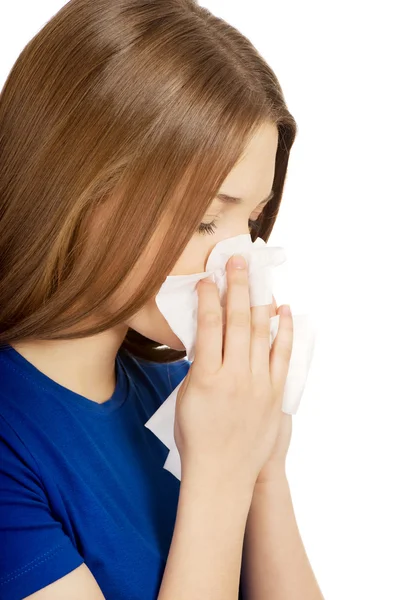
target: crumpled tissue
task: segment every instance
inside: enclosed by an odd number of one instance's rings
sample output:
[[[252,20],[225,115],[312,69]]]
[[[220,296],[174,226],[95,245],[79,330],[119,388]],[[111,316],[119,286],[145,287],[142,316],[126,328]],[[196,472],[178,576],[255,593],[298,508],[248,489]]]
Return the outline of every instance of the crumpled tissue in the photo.
[[[205,272],[188,275],[168,276],[159,291],[155,299],[157,306],[174,332],[186,348],[188,361],[193,362],[195,355],[198,298],[196,287],[198,281],[213,274],[218,288],[223,315],[223,323],[226,324],[226,295],[227,289],[226,264],[232,255],[238,253],[246,257],[248,268],[250,306],[273,304],[273,268],[287,261],[283,247],[269,247],[265,241],[258,237],[253,243],[250,234],[242,234],[224,240],[216,244],[209,256]],[[293,347],[282,402],[282,411],[288,414],[296,414],[305,386],[313,354],[315,342],[315,328],[308,316],[304,314],[298,315],[293,314]],[[176,399],[182,380],[160,407],[145,424],[170,450],[163,467],[181,480],[181,462],[174,436],[174,426]],[[270,347],[277,335],[279,324],[279,314],[270,318]]]

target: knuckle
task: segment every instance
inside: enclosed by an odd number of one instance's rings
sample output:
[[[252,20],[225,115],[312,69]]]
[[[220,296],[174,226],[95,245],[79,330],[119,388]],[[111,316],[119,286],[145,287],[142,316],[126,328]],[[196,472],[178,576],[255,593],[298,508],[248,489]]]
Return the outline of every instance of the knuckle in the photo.
[[[248,283],[248,279],[247,270],[235,269],[231,269],[233,270],[229,270],[229,272],[228,276],[230,281],[230,285],[233,286],[237,285],[240,286],[247,285]]]
[[[248,311],[234,310],[227,315],[227,326],[230,327],[232,326],[237,327],[245,327],[249,325],[250,321],[250,315]]]
[[[250,398],[252,394],[252,381],[248,378],[246,370],[238,370],[230,373],[228,381],[226,383],[230,398],[236,398],[241,401],[244,399]]]
[[[270,326],[268,322],[255,322],[257,323],[252,323],[252,335],[254,338],[269,339],[270,337]]]
[[[241,286],[247,286],[248,284],[248,278],[247,271],[245,270],[235,270],[233,280],[234,284]]]
[[[221,315],[214,311],[207,310],[203,312],[199,312],[198,318],[199,320],[199,324],[203,327],[208,327],[212,328],[221,326],[222,320]]]
[[[239,388],[239,383],[237,379],[237,374],[233,374],[224,381],[224,390],[227,398],[233,398],[238,396]],[[242,397],[244,396],[239,396]]]
[[[202,372],[201,374],[194,371],[193,374],[193,383],[199,391],[208,394],[214,389],[214,379],[210,373],[206,378]]]

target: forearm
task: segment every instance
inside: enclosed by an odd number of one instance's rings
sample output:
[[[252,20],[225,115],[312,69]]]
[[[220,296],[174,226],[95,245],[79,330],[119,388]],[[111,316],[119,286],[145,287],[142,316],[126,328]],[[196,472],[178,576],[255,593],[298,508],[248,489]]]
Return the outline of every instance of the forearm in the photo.
[[[242,588],[244,600],[324,600],[308,559],[298,528],[294,512],[289,485],[286,476],[269,483],[256,484],[245,532],[242,565]]]
[[[195,482],[187,483],[182,479],[174,531],[167,562],[158,596],[158,600],[237,600],[240,578],[244,534],[253,491],[242,492],[239,488],[216,486],[206,483]]]

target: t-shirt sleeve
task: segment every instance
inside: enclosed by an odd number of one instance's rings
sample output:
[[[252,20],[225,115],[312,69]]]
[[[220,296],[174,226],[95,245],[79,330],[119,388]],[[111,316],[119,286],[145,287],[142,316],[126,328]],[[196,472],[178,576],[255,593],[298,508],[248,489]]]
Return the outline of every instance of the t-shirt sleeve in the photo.
[[[0,600],[20,600],[54,582],[81,565],[84,561],[62,528],[62,524],[53,517],[35,460],[18,435],[0,414]]]

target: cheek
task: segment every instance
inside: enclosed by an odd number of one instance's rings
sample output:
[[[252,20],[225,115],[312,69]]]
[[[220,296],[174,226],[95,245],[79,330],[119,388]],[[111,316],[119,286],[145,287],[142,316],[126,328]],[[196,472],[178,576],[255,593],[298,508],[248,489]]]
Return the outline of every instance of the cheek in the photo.
[[[205,234],[201,235],[194,235],[189,242],[185,249],[169,274],[170,276],[187,275],[204,272],[206,267],[207,261],[215,245],[223,239],[223,235],[216,233],[212,235]]]
[[[177,350],[186,350],[180,339],[175,334],[158,308],[154,297],[133,316],[123,322],[142,335],[159,343]],[[188,275],[203,272],[209,256],[216,243],[220,240],[220,236],[213,235],[205,236],[194,235],[189,242],[171,271],[168,275]],[[143,274],[141,274],[130,277],[118,294],[118,298],[114,298],[112,305],[114,309],[122,303],[122,298],[126,299],[128,292],[132,293],[132,285],[137,285],[137,282]]]

